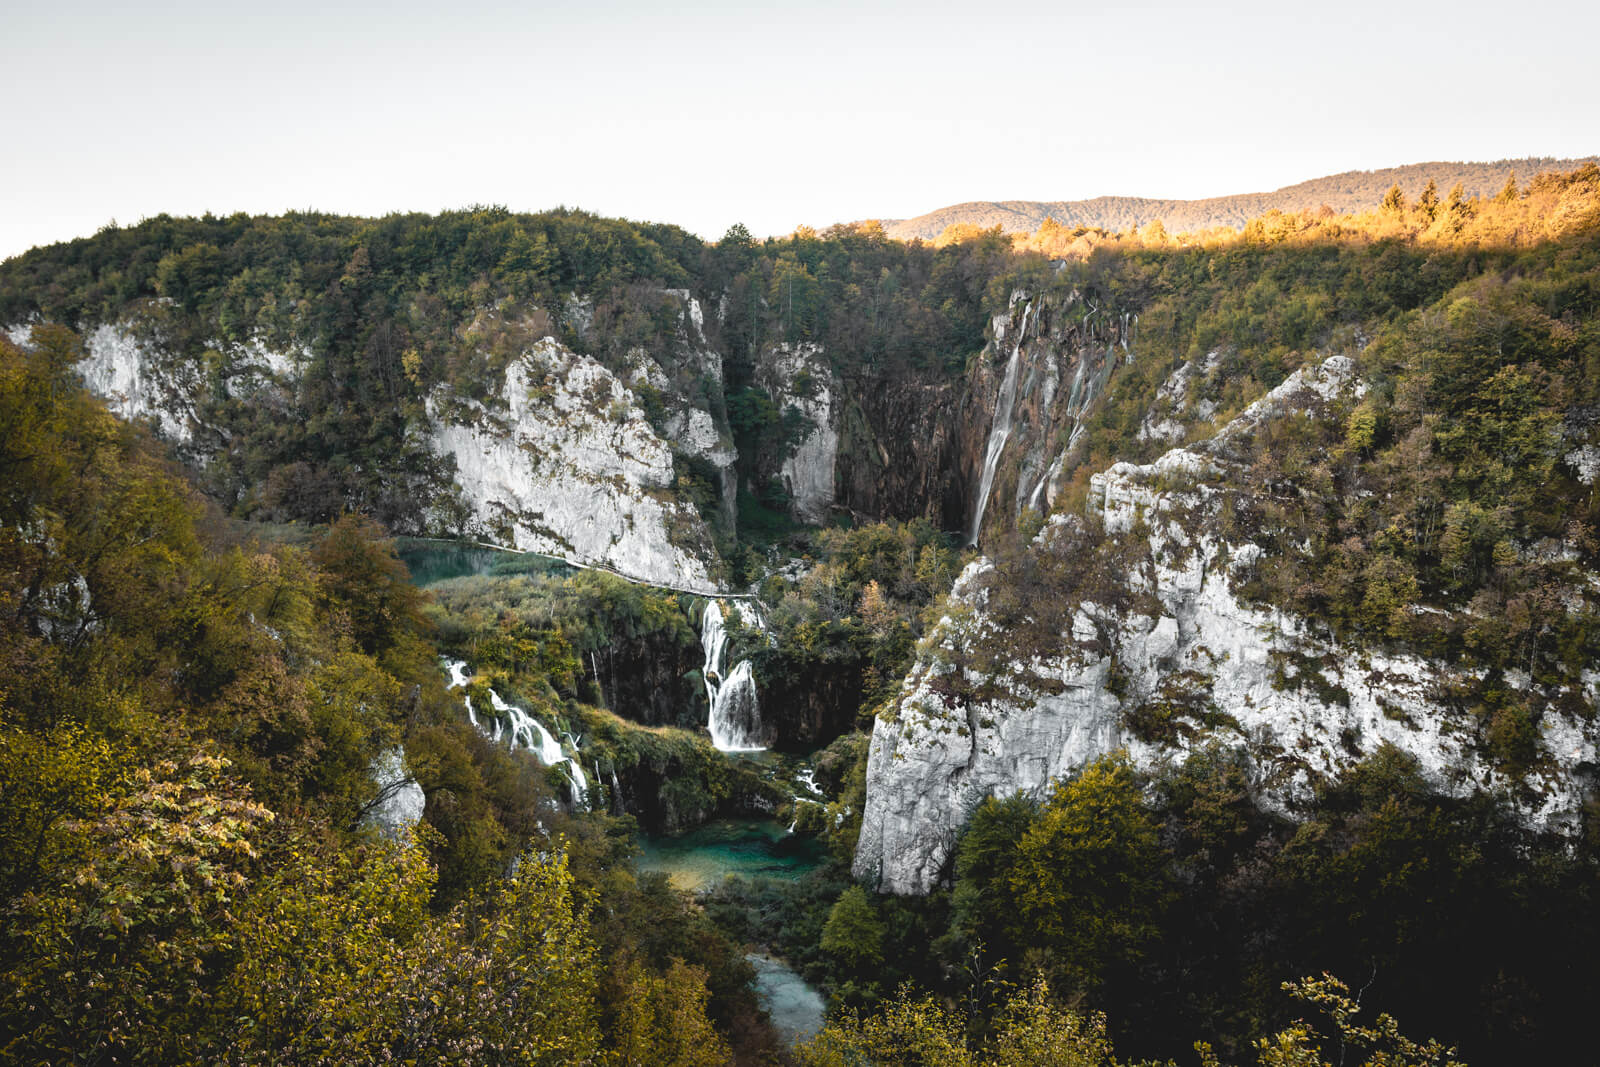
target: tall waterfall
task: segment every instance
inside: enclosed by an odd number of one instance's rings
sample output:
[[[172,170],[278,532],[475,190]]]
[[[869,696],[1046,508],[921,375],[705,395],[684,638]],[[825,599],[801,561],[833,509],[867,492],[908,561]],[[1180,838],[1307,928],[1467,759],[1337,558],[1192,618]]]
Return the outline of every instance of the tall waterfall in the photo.
[[[987,446],[981,477],[978,496],[968,540],[972,546],[978,543],[982,522],[999,462],[1011,430],[1022,346],[1026,333],[1031,307],[1031,300],[1025,307],[1021,324],[996,401],[993,424]]]
[[[707,601],[702,622],[702,644],[706,657],[702,672],[710,708],[709,727],[713,744],[722,751],[757,751],[764,748],[758,698],[750,662],[745,659],[728,671],[723,662],[728,640],[722,610],[718,601]],[[753,620],[740,604],[736,609],[746,622]]]
[[[574,803],[581,807],[586,804],[589,790],[587,777],[577,759],[566,756],[562,746],[541,723],[524,710],[508,703],[491,688],[489,697],[496,714],[491,726],[485,727],[477,718],[469,697],[464,697],[467,714],[473,725],[493,742],[499,742],[503,734],[507,736],[508,747],[514,752],[519,746],[528,749],[546,766],[564,765],[572,786]],[[446,661],[451,689],[464,688],[469,678],[466,664],[460,661]]]

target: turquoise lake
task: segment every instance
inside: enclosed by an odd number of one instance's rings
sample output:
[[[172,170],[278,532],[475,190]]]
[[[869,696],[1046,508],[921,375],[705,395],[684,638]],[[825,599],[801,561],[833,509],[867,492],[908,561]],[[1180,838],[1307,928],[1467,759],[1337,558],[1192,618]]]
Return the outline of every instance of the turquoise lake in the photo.
[[[814,838],[788,834],[785,826],[770,820],[718,819],[677,838],[642,838],[638,869],[665,872],[676,888],[691,891],[711,887],[729,875],[794,880],[821,864],[825,850]]]
[[[507,576],[521,574],[572,574],[575,569],[560,561],[540,556],[508,551],[465,543],[411,538],[396,538],[396,553],[410,571],[413,585],[424,587],[443,581],[472,576]]]

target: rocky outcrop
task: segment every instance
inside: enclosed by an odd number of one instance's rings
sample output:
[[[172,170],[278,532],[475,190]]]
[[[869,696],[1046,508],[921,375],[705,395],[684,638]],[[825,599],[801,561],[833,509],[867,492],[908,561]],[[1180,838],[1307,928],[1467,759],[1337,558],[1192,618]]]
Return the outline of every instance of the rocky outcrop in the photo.
[[[719,501],[718,516],[725,529],[733,530],[737,517],[737,454],[726,419],[722,397],[724,369],[722,356],[710,344],[706,336],[703,308],[687,289],[665,289],[663,295],[679,304],[677,327],[666,348],[671,354],[672,374],[641,349],[631,354],[633,368],[630,385],[643,377],[658,393],[668,409],[661,430],[679,453],[705,461],[715,472]]]
[[[1021,609],[993,563],[980,558],[961,576],[932,644],[917,660],[889,717],[875,723],[869,758],[867,799],[854,873],[886,892],[925,893],[946,877],[960,828],[982,798],[1019,793],[1042,796],[1053,780],[1122,747],[1144,768],[1155,768],[1197,746],[1216,743],[1248,750],[1258,802],[1285,810],[1307,795],[1314,782],[1389,744],[1411,755],[1434,787],[1448,795],[1512,788],[1528,825],[1565,832],[1577,828],[1587,786],[1584,769],[1600,759],[1593,684],[1582,693],[1551,694],[1541,723],[1543,758],[1519,781],[1510,780],[1475,744],[1476,731],[1447,697],[1470,679],[1454,664],[1341,644],[1307,620],[1242,601],[1235,591],[1262,557],[1258,544],[1224,540],[1218,515],[1243,489],[1229,477],[1233,451],[1257,425],[1290,411],[1319,412],[1331,400],[1353,400],[1361,391],[1351,360],[1336,357],[1295,374],[1202,445],[1170,451],[1153,464],[1119,463],[1091,480],[1088,515],[1054,516],[1030,546],[1031,572],[1069,575],[1077,583],[1059,597],[1047,589]],[[1022,633],[1052,612],[1060,624],[1042,635]],[[1018,629],[1001,633],[1002,615]]]
[[[428,484],[415,487],[412,517],[395,527],[408,533],[471,537],[617,571],[625,576],[704,593],[719,592],[717,558],[706,518],[677,494],[674,454],[702,460],[720,485],[723,523],[733,525],[737,459],[720,406],[721,359],[705,341],[699,304],[685,292],[667,291],[682,307],[677,335],[668,341],[674,377],[643,351],[634,354],[629,372],[621,377],[591,358],[576,355],[549,337],[533,342],[505,368],[496,396],[481,404],[441,385],[428,396],[423,419],[413,419],[396,451],[426,449],[455,461],[455,486]],[[297,394],[314,357],[310,349],[253,336],[244,341],[206,340],[203,359],[165,338],[161,306],[133,318],[88,329],[79,370],[87,386],[123,418],[146,421],[186,459],[203,468],[235,447],[229,424],[241,402],[285,420],[305,417]],[[659,426],[654,426],[625,381],[655,389]],[[715,383],[704,395],[681,388],[683,376]],[[23,324],[5,330],[16,343],[26,344],[32,326]]]
[[[109,409],[123,419],[145,421],[186,455],[204,463],[218,444],[215,433],[207,433],[204,405],[221,396],[251,397],[266,391],[290,389],[311,357],[308,350],[274,347],[258,336],[241,343],[218,340],[207,341],[209,365],[176,356],[164,342],[154,320],[128,320],[96,326],[84,335],[85,356],[77,368],[89,390],[105,400]],[[14,341],[25,344],[28,328],[7,330]]]
[[[801,523],[822,524],[835,501],[835,465],[839,450],[838,403],[839,384],[821,346],[813,342],[775,344],[764,352],[757,369],[757,378],[780,411],[798,418],[802,428],[781,462],[779,477],[789,498],[790,514]]]
[[[944,529],[960,529],[969,513],[969,492],[962,459],[962,435],[956,418],[961,396],[959,385],[930,375],[909,374],[886,378],[865,376],[852,379],[844,387],[837,464],[838,503],[858,515],[874,518],[925,518]]]
[[[433,450],[455,458],[457,483],[470,511],[468,534],[520,549],[554,555],[585,565],[605,567],[627,577],[696,592],[720,592],[707,563],[717,558],[708,527],[692,506],[678,501],[669,493],[675,478],[671,447],[654,431],[630,389],[594,359],[576,354],[547,337],[506,366],[498,404],[488,407],[440,388],[428,397],[426,408]]]
[[[85,337],[86,357],[78,366],[88,389],[105,400],[110,411],[127,420],[148,419],[163,436],[181,444],[191,441],[197,420],[195,410],[203,382],[197,367],[162,359],[160,348],[140,340],[130,323],[99,326]]]
[[[969,487],[963,520],[958,526],[973,544],[982,544],[984,528],[1012,526],[1025,508],[1048,512],[1066,475],[1082,458],[1083,429],[1117,365],[1130,359],[1137,319],[1079,291],[1037,297],[1019,289],[1011,295],[1008,310],[992,319],[989,342],[974,364],[958,415],[961,437],[957,451],[964,484]]]
[[[783,789],[759,775],[753,765],[735,761],[711,763],[691,755],[645,744],[634,762],[614,766],[614,787],[622,809],[635,816],[644,832],[669,836],[684,833],[715,818],[769,817],[790,797]]]
[[[775,732],[772,747],[785,751],[807,753],[854,728],[865,687],[865,663],[857,659],[823,664],[792,657],[782,647],[767,650],[756,658],[756,679],[764,716]]]
[[[698,682],[702,654],[698,643],[677,641],[670,630],[636,636],[614,636],[605,647],[582,657],[586,675],[596,686],[595,702],[629,719],[652,726],[672,726],[692,730],[705,726],[707,715],[704,687]]]
[[[361,823],[394,840],[405,840],[421,819],[426,805],[425,792],[406,768],[404,746],[397,746],[381,753],[371,766],[370,771],[378,793],[362,813]]]
[[[783,470],[802,518],[820,522],[822,492],[802,487],[830,485],[830,502],[865,520],[926,518],[945,529],[971,534],[982,509],[981,525],[1013,523],[1025,507],[1047,512],[1065,475],[1081,457],[1081,431],[1118,363],[1129,358],[1136,320],[1074,292],[1037,298],[1017,290],[1007,311],[992,320],[989,341],[960,382],[933,371],[900,370],[889,376],[859,374],[833,388],[827,408],[834,435],[808,438]],[[790,392],[767,385],[777,401],[786,402]],[[780,381],[782,374],[768,371],[766,382]],[[792,467],[811,471],[809,481]],[[821,459],[831,454],[831,468]]]

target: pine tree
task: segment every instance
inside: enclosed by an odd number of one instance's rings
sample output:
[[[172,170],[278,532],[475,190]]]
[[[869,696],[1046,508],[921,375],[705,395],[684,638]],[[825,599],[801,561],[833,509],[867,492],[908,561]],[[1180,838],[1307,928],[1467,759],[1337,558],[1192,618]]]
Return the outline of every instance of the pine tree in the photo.
[[[1435,181],[1431,178],[1426,187],[1419,198],[1417,205],[1418,210],[1428,223],[1433,222],[1437,215],[1440,202]]]

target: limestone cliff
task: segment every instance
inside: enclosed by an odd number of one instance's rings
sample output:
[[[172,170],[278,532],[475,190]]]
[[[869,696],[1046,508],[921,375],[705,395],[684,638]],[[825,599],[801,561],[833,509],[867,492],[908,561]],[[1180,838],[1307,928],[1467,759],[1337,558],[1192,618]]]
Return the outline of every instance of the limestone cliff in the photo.
[[[1008,309],[990,322],[988,343],[960,377],[902,368],[889,376],[857,371],[844,381],[836,379],[816,345],[778,346],[763,360],[762,381],[777,404],[793,404],[808,419],[809,432],[794,445],[782,471],[798,519],[817,523],[830,503],[866,519],[922,517],[978,541],[981,526],[1009,526],[1025,508],[1047,511],[1065,474],[1082,457],[1082,425],[1102,395],[1113,370],[1130,357],[1135,318],[1075,291],[1038,298],[1020,289],[1012,294]]]
[[[957,458],[967,490],[961,526],[971,543],[981,544],[984,528],[1010,526],[1025,508],[1048,512],[1066,472],[1082,458],[1082,427],[1119,363],[1131,359],[1135,317],[1078,292],[1040,297],[1019,289],[1011,294],[1008,310],[992,319],[988,342],[969,374],[958,416],[961,434]]]
[[[705,461],[720,484],[724,523],[732,526],[736,455],[722,419],[677,379],[706,380],[719,398],[721,359],[704,341],[699,304],[685,293],[666,293],[682,308],[677,329],[663,344],[675,354],[673,377],[642,349],[630,354],[626,376],[560,345],[545,329],[513,329],[502,315],[485,313],[463,333],[464,346],[499,344],[508,336],[536,338],[504,362],[491,396],[476,401],[443,384],[428,392],[420,414],[395,419],[404,437],[394,442],[393,455],[428,455],[454,463],[453,475],[421,479],[403,462],[388,478],[410,505],[408,514],[394,522],[397,532],[474,538],[610,569],[629,577],[701,592],[720,592],[717,557],[706,516],[676,493],[675,454]],[[211,339],[200,345],[166,336],[176,318],[157,302],[133,317],[84,330],[83,380],[118,416],[145,422],[197,468],[245,470],[250,460],[239,455],[234,432],[244,419],[290,425],[315,420],[302,395],[305,377],[323,371],[311,346],[274,344],[254,335],[243,342]],[[657,426],[648,417],[635,390],[648,386],[658,400]],[[27,343],[30,325],[5,330],[16,343]],[[258,493],[262,487],[245,484],[243,492]]]
[[[965,438],[957,417],[961,396],[960,383],[942,379],[928,372],[884,377],[860,375],[845,383],[837,463],[840,504],[858,515],[873,518],[925,518],[944,529],[961,529],[968,513],[969,488],[965,481],[962,445]]]
[[[781,412],[792,412],[800,424],[800,432],[790,445],[780,467],[779,476],[790,501],[790,512],[799,522],[822,524],[835,501],[835,466],[839,448],[839,384],[821,346],[813,343],[780,343],[767,348],[757,366],[757,379]]]
[[[276,347],[257,335],[241,343],[212,338],[205,346],[206,360],[182,359],[162,332],[159,316],[141,316],[95,326],[83,333],[84,357],[77,368],[89,390],[104,399],[111,411],[124,419],[146,421],[185,456],[202,461],[220,445],[217,431],[206,422],[204,410],[209,403],[230,397],[248,398],[259,403],[276,403],[290,390],[310,356],[306,349]],[[19,325],[4,330],[13,343],[28,344],[32,326]]]
[[[958,580],[947,614],[908,676],[890,716],[876,722],[871,743],[866,806],[854,872],[886,892],[926,893],[946,876],[961,825],[984,796],[1042,793],[1054,779],[1122,746],[1147,769],[1209,742],[1248,750],[1259,803],[1284,810],[1306,795],[1313,782],[1388,744],[1412,755],[1435,788],[1453,796],[1486,789],[1507,792],[1532,827],[1562,831],[1576,828],[1600,741],[1594,674],[1585,672],[1580,692],[1541,692],[1540,758],[1516,778],[1482,752],[1473,719],[1449,698],[1477,676],[1452,663],[1341,643],[1315,622],[1242,599],[1239,589],[1263,557],[1263,547],[1224,520],[1270,488],[1241,477],[1231,457],[1240,438],[1289,413],[1326,418],[1361,395],[1352,360],[1339,355],[1295,374],[1204,443],[1168,452],[1153,464],[1119,463],[1092,478],[1087,514],[1055,515],[1018,559],[1004,566],[980,558]],[[1507,676],[1510,686],[1537,687],[1527,676]]]
[[[523,550],[557,555],[585,565],[603,566],[629,577],[698,592],[719,591],[706,562],[716,558],[708,528],[693,507],[669,497],[674,478],[671,447],[651,427],[632,392],[606,368],[546,337],[506,367],[498,404],[489,407],[439,388],[426,401],[434,450],[455,458],[456,481],[471,512],[467,533]]]

